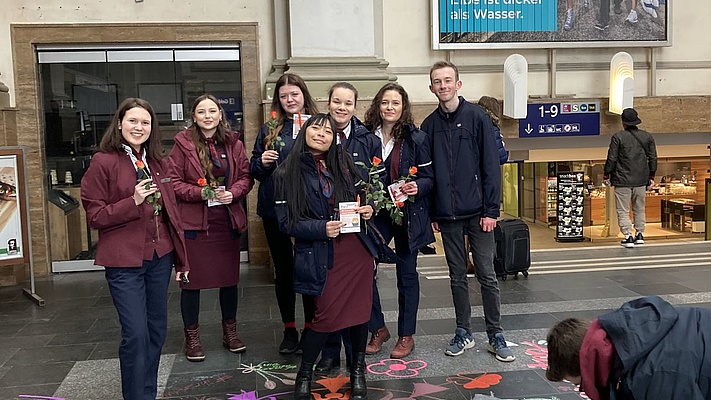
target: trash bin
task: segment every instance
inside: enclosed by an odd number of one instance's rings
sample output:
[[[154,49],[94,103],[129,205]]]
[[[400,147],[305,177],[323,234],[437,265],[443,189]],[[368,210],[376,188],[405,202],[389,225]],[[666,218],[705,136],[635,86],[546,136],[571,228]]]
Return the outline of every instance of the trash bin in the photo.
[[[80,254],[82,245],[81,230],[81,223],[79,205],[79,201],[63,191],[58,189],[52,189],[47,196],[50,203],[49,211],[50,233],[50,244],[52,261],[63,261],[72,260]]]

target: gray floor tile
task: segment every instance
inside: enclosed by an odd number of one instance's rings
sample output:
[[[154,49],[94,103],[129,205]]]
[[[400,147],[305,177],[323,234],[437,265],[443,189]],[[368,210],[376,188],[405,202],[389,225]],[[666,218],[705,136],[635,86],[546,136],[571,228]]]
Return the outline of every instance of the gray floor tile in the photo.
[[[73,366],[75,362],[55,362],[53,363],[37,363],[29,365],[12,365],[11,367],[0,380],[0,387],[39,385],[42,384],[60,384],[64,379]],[[6,391],[2,389],[3,394]],[[36,393],[27,393],[30,394],[38,394]]]
[[[52,363],[71,362],[86,360],[97,344],[78,344],[80,345],[50,346],[39,348],[19,349],[5,364],[9,366],[21,366],[44,365]]]

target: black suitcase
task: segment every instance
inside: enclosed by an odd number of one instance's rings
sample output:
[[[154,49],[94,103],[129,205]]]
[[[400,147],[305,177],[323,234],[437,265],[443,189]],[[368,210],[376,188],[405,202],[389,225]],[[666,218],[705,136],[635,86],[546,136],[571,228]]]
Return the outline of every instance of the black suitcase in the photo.
[[[494,232],[496,247],[496,252],[494,260],[494,266],[497,277],[505,281],[508,275],[512,275],[517,276],[520,271],[527,278],[531,262],[530,259],[530,236],[528,227],[525,222],[519,219],[504,219],[497,222]]]

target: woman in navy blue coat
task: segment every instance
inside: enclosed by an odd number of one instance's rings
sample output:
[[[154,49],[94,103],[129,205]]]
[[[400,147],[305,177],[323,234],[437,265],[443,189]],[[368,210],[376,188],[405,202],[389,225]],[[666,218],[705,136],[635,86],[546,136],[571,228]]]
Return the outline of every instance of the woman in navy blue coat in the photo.
[[[390,356],[392,358],[403,358],[410,354],[414,347],[414,338],[419,300],[419,282],[417,270],[417,250],[435,241],[429,218],[429,194],[433,186],[433,173],[431,163],[429,142],[425,134],[414,126],[409,99],[406,91],[400,84],[388,83],[379,90],[365,114],[365,120],[382,145],[382,156],[384,170],[379,176],[385,187],[407,178],[401,189],[411,200],[404,201],[401,208],[403,215],[399,222],[394,221],[387,210],[381,210],[375,218],[375,223],[387,243],[394,237],[396,253],[401,260],[396,263],[396,270],[398,294],[398,340]],[[382,344],[389,339],[390,334],[384,320],[377,287],[374,281],[373,288],[373,304],[369,329],[372,333],[371,339],[366,349],[366,354],[374,354],[380,351]]]
[[[301,365],[296,378],[295,399],[311,400],[311,384],[314,364],[330,333],[348,328],[354,352],[351,374],[351,399],[365,399],[367,395],[365,376],[365,349],[368,333],[367,328],[372,300],[372,282],[376,249],[363,228],[357,233],[339,233],[344,225],[337,216],[338,205],[344,202],[357,202],[362,196],[357,193],[355,183],[361,179],[357,167],[335,140],[335,122],[327,114],[317,114],[308,120],[300,131],[290,155],[278,169],[275,178],[277,196],[276,209],[280,227],[284,233],[295,238],[294,288],[296,292],[315,296],[316,310],[311,329],[302,340],[303,353]],[[355,207],[355,211],[365,220],[372,218],[373,208],[369,205]]]
[[[317,107],[303,79],[296,74],[286,73],[279,78],[275,85],[271,107],[272,120],[263,125],[256,139],[250,162],[251,176],[260,182],[258,193],[257,213],[262,219],[266,237],[275,269],[275,290],[278,304],[284,326],[284,336],[279,348],[279,353],[286,354],[294,353],[297,349],[298,341],[295,319],[296,296],[293,287],[293,251],[291,238],[280,231],[274,209],[274,191],[272,179],[273,173],[280,164],[286,159],[294,144],[293,125],[293,114],[317,114]],[[304,329],[309,328],[314,312],[313,298],[309,296],[302,296],[305,322]]]

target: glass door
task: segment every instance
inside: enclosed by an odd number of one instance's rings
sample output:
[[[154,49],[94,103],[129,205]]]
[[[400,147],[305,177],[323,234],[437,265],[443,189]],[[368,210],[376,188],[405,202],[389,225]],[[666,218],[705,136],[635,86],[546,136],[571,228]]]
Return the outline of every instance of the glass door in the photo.
[[[206,44],[190,46],[181,45],[156,47],[147,45],[107,46],[103,48],[38,48],[38,54],[44,123],[47,184],[50,190],[60,190],[79,200],[80,194],[80,181],[119,103],[128,97],[141,97],[152,105],[159,121],[164,145],[168,153],[172,148],[175,134],[191,124],[190,109],[194,100],[204,93],[213,94],[219,99],[232,129],[242,135],[242,98],[239,48],[237,44],[221,46]],[[53,271],[93,269],[93,251],[98,237],[97,233],[87,229],[85,216],[82,208],[80,222],[71,222],[79,226],[68,230],[73,240],[81,242],[81,251],[70,253],[68,259],[53,259]],[[91,260],[91,263],[81,263],[68,267],[60,263],[73,260]],[[243,259],[246,258],[247,238],[242,237]],[[60,223],[62,218],[53,218]]]

